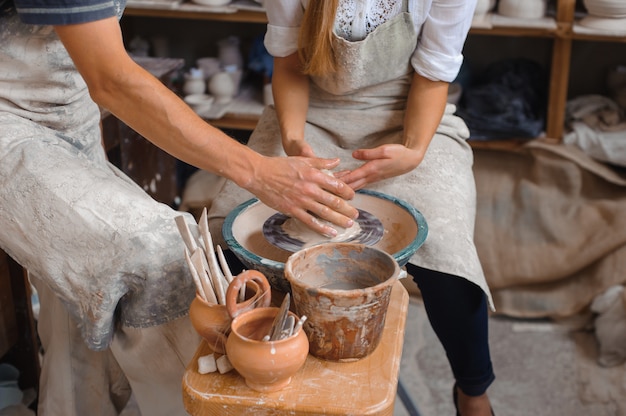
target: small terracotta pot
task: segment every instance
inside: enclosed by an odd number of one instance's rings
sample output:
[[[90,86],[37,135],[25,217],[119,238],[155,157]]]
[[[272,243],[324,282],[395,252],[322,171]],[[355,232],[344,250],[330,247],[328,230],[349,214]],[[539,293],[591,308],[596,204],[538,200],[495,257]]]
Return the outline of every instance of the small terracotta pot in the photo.
[[[189,309],[189,315],[192,325],[201,337],[204,338],[212,350],[221,354],[225,354],[225,345],[230,328],[231,318],[227,310],[225,305],[217,304],[209,304],[197,294],[192,302]]]
[[[263,337],[269,334],[274,319],[279,311],[278,307],[265,307],[255,309],[241,314],[233,319],[226,346],[227,355],[232,365],[245,380],[246,384],[253,390],[261,392],[270,392],[280,390],[286,387],[291,381],[292,376],[304,365],[309,351],[309,343],[305,333],[302,329],[296,334],[284,339],[273,341],[262,341]],[[289,311],[289,314],[297,318],[293,313]]]
[[[242,312],[256,308],[269,306],[271,299],[271,289],[269,283],[260,272],[252,270],[247,270],[235,277],[229,286],[227,293],[227,305],[206,303],[197,293],[189,308],[189,315],[192,325],[199,335],[203,337],[214,352],[224,354],[227,339],[230,329],[232,318]],[[239,290],[246,283],[246,300],[237,304]]]

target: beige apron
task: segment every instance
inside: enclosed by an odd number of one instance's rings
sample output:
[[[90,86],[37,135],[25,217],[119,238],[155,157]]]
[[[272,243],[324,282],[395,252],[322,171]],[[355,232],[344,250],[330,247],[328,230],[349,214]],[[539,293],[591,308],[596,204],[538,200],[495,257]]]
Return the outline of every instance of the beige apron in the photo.
[[[101,144],[100,113],[66,51],[50,26],[32,26],[21,24],[14,12],[0,17],[0,246],[29,270],[41,303],[38,330],[44,351],[39,389],[38,416],[117,416],[132,392],[143,415],[160,416],[186,416],[181,393],[181,378],[200,341],[186,314],[195,291],[183,258],[183,244],[173,219],[181,213],[153,200],[138,186],[107,162]],[[195,226],[194,218],[187,214],[191,226]]]
[[[118,323],[131,327],[147,327],[161,324],[186,315],[195,291],[182,254],[184,246],[173,219],[181,213],[155,201],[127,177],[107,162],[101,143],[100,114],[98,107],[90,98],[86,85],[51,26],[24,25],[15,13],[0,18],[0,246],[17,261],[48,284],[78,322],[85,341],[94,350],[107,349]],[[187,215],[190,225],[195,225],[192,215]]]
[[[335,45],[341,71],[325,79],[315,78],[311,84],[310,104],[305,129],[305,138],[319,157],[340,157],[342,162],[338,169],[353,169],[364,163],[351,157],[353,149],[374,147],[387,143],[402,143],[404,111],[413,71],[409,61],[416,47],[418,38],[411,15],[405,12],[378,27],[362,41],[351,42],[335,36]],[[439,127],[421,164],[411,172],[398,177],[378,182],[368,188],[397,197],[413,205],[424,215],[429,227],[429,234],[424,244],[409,261],[415,265],[463,277],[480,286],[488,296],[492,307],[491,298],[473,240],[476,209],[476,192],[472,169],[473,153],[466,140],[470,133],[461,118],[454,115],[455,107],[448,105]],[[269,106],[264,112],[248,143],[251,148],[268,155],[284,155],[275,110]],[[237,205],[254,196],[229,182],[213,202],[210,214],[214,232],[223,222],[224,217]]]

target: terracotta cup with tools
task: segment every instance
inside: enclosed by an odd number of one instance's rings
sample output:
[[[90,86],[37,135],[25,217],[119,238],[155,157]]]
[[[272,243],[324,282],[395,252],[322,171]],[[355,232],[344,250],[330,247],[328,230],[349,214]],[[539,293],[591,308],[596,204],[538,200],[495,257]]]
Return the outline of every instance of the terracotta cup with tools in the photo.
[[[292,376],[305,364],[309,349],[308,338],[303,330],[299,330],[284,337],[270,338],[275,326],[276,317],[280,314],[282,308],[274,307],[264,307],[255,309],[242,313],[233,319],[226,346],[226,353],[232,365],[243,378],[248,386],[255,391],[264,392],[278,391],[290,384]],[[287,317],[293,317],[297,322],[297,317],[293,312],[287,311]]]

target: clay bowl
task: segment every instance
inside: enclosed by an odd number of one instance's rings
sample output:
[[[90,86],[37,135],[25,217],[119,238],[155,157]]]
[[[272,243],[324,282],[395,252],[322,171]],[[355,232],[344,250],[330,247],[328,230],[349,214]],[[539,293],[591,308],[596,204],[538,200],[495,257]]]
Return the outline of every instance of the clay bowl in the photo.
[[[286,387],[291,381],[292,376],[304,365],[309,351],[309,343],[305,333],[302,329],[290,337],[274,341],[262,341],[263,337],[269,333],[273,322],[280,308],[274,307],[265,307],[251,310],[243,313],[233,319],[226,346],[226,353],[235,370],[244,378],[246,383],[251,389],[261,392],[270,392],[280,390]],[[288,313],[298,320],[293,312]]]
[[[247,268],[258,270],[266,276],[273,289],[285,293],[290,292],[290,285],[284,275],[285,263],[290,255],[297,250],[291,251],[282,249],[270,243],[264,235],[262,228],[266,220],[278,212],[255,199],[250,199],[237,207],[227,215],[222,230],[225,241],[230,249]],[[403,267],[424,242],[428,232],[427,224],[422,214],[414,207],[399,199],[376,191],[359,190],[351,202],[354,207],[369,212],[383,224],[384,232],[381,239],[371,246],[389,253]]]
[[[382,250],[360,244],[344,243],[326,243],[298,251],[288,258],[285,268],[285,275],[291,286],[294,303],[297,314],[308,318],[304,324],[304,329],[308,336],[311,354],[319,358],[334,361],[354,361],[365,357],[372,353],[378,345],[383,331],[392,288],[403,272],[393,257]]]
[[[504,16],[515,18],[528,19],[538,19],[544,17],[546,12],[546,0],[501,0],[498,3],[498,13]]]
[[[191,94],[184,97],[184,101],[196,112],[199,113],[207,111],[211,108],[214,101],[214,97],[210,95],[206,94]]]
[[[626,33],[626,17],[620,18],[597,17],[592,15],[588,15],[579,20],[579,24],[585,27],[602,31],[615,32]]]
[[[233,0],[192,0],[193,3],[195,3],[207,6],[223,6],[228,4]]]
[[[597,17],[616,18],[626,18],[626,3],[622,0],[583,0],[583,3],[589,14],[589,15]],[[624,26],[621,26],[622,30],[626,30]]]
[[[257,271],[251,270],[243,272],[234,278],[228,288],[227,295],[227,304],[210,304],[197,294],[189,307],[189,316],[193,327],[206,342],[213,351],[221,354],[225,354],[225,347],[231,324],[233,318],[239,314],[257,307],[268,307],[271,301],[271,289],[268,282],[262,274]],[[246,285],[246,295],[244,302],[237,302],[239,291],[244,284]]]

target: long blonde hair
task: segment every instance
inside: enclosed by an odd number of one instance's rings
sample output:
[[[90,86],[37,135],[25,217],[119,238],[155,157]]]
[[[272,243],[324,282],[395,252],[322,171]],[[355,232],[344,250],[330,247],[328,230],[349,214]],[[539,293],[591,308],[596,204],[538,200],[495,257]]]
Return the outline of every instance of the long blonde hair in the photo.
[[[299,35],[298,44],[298,53],[300,58],[303,63],[303,73],[310,75],[325,75],[335,72],[336,68],[336,61],[333,49],[333,33],[336,13],[338,5],[338,0],[310,0],[304,14]]]

